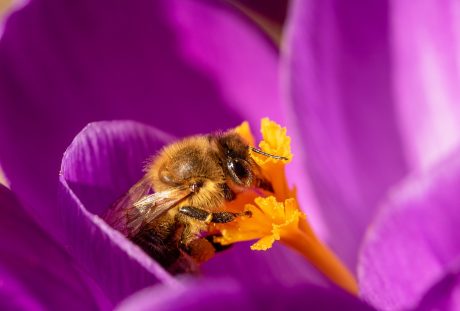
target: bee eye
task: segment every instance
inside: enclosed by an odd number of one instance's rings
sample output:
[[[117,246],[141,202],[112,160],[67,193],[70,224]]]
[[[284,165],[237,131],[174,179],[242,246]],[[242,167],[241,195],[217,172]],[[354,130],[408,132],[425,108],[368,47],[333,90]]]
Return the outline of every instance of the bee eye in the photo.
[[[252,181],[252,175],[249,169],[249,166],[246,161],[239,159],[231,159],[228,163],[228,168],[235,182],[241,185],[249,186]]]

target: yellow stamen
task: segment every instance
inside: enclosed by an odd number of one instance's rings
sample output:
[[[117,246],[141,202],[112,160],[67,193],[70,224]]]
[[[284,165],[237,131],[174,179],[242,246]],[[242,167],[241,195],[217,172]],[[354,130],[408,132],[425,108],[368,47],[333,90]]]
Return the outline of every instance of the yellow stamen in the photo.
[[[292,198],[287,199],[284,203],[279,202],[272,196],[265,198],[259,197],[255,199],[256,206],[249,204],[245,205],[245,211],[250,212],[252,216],[242,216],[232,223],[216,225],[215,228],[221,232],[222,237],[216,238],[216,242],[226,245],[238,242],[258,239],[258,241],[251,246],[251,250],[266,250],[270,249],[275,241],[279,241],[283,244],[295,250],[301,254],[322,273],[334,282],[351,293],[355,294],[359,293],[356,281],[353,276],[329,248],[323,244],[314,234],[306,219],[306,215],[299,210],[296,200]]]
[[[254,136],[253,136],[248,122],[246,121],[245,120],[242,124],[233,129],[234,131],[242,137],[249,146],[255,146],[255,141]]]
[[[235,221],[225,224],[211,225],[210,231],[220,231],[221,237],[216,238],[216,241],[224,245],[242,241],[258,240],[250,246],[252,250],[268,250],[277,241],[295,250],[301,254],[312,264],[328,278],[349,292],[356,295],[358,291],[357,283],[354,277],[331,250],[317,238],[307,220],[306,216],[299,208],[294,190],[289,189],[285,173],[285,164],[290,162],[291,157],[290,140],[286,133],[286,129],[265,118],[261,123],[263,141],[259,143],[260,150],[272,154],[286,157],[290,160],[280,160],[253,153],[251,155],[255,161],[261,168],[264,175],[273,184],[274,194],[267,197],[261,197],[254,194],[244,193],[239,195],[235,201],[227,204],[226,209],[240,213],[243,205],[248,216],[238,217]],[[253,137],[246,122],[234,130],[249,142]]]
[[[266,118],[261,119],[261,131],[263,139],[259,144],[260,149],[268,153],[287,158],[290,160],[280,160],[268,157],[258,154],[252,154],[252,156],[258,165],[264,168],[268,163],[277,164],[281,163],[286,164],[290,162],[293,156],[291,152],[290,142],[291,140],[289,136],[287,136],[287,130],[276,123]]]
[[[296,231],[282,237],[281,242],[282,243],[294,249],[300,253],[328,278],[351,294],[358,295],[358,285],[353,275],[343,264],[340,260],[326,245],[322,243],[314,236],[310,236],[300,231]]]
[[[268,180],[271,181],[275,195],[278,200],[283,201],[292,196],[292,194],[287,182],[285,171],[285,165],[290,162],[293,156],[291,152],[290,142],[290,138],[287,134],[287,130],[276,123],[264,117],[261,121],[261,131],[263,139],[259,144],[260,149],[267,153],[288,158],[290,160],[279,160],[254,153],[251,155],[255,161],[262,169]]]

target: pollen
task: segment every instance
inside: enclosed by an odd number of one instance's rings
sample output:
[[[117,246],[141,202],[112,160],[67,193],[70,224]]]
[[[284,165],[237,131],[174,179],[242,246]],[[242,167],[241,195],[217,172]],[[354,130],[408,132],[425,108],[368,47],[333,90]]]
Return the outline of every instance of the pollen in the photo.
[[[261,122],[261,131],[263,139],[259,144],[259,148],[265,152],[287,158],[288,160],[271,158],[252,152],[251,156],[260,167],[263,175],[272,183],[274,191],[263,195],[254,195],[242,194],[233,202],[227,203],[226,208],[240,212],[242,216],[229,223],[211,225],[210,231],[220,232],[221,236],[215,238],[215,242],[226,245],[244,241],[255,241],[249,248],[258,251],[268,251],[276,241],[299,253],[309,262],[333,282],[355,295],[359,292],[355,278],[335,254],[317,238],[308,222],[306,214],[300,209],[295,190],[289,188],[285,172],[285,165],[289,163],[293,156],[291,152],[291,140],[287,133],[287,129],[264,117]],[[251,133],[249,126],[246,121],[234,130],[248,141],[254,141],[254,137]]]
[[[243,216],[237,219],[232,225],[222,226],[221,230],[222,236],[216,241],[224,245],[231,244],[237,242],[258,239],[258,241],[251,246],[251,250],[266,250],[272,247],[273,243],[285,236],[289,235],[291,231],[299,230],[299,219],[306,216],[295,207],[296,203],[294,199],[288,199],[283,203],[277,202],[275,197],[270,196],[265,198],[259,197],[255,199],[255,205],[247,204],[244,211],[248,216]]]
[[[253,136],[248,122],[246,121],[244,121],[244,122],[232,130],[235,132],[243,138],[246,143],[250,146],[255,146],[255,141],[254,136]]]
[[[261,132],[263,139],[259,144],[259,148],[263,151],[268,153],[287,158],[289,160],[279,160],[254,153],[251,154],[257,164],[263,168],[267,168],[271,164],[285,164],[290,162],[293,156],[291,152],[291,138],[287,134],[287,129],[282,127],[278,124],[276,122],[272,121],[267,118],[263,118],[261,121]]]

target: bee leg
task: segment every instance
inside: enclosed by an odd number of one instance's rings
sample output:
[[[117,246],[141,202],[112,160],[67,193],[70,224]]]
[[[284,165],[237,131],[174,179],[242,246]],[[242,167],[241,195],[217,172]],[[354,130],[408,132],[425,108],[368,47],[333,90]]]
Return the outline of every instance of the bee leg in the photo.
[[[194,240],[189,243],[188,242],[187,252],[191,257],[199,263],[202,263],[210,259],[214,256],[215,252],[215,249],[213,245],[207,239],[203,238],[199,238]]]
[[[209,241],[204,238],[198,237],[199,231],[195,225],[186,225],[182,234],[180,240],[179,246],[182,251],[189,255],[192,259],[198,263],[201,263],[206,261],[213,257],[215,252],[215,248],[213,246]]]
[[[203,221],[207,223],[227,223],[233,221],[237,217],[243,215],[250,215],[246,213],[244,214],[228,212],[217,212],[211,213],[199,208],[194,207],[190,206],[183,206],[178,209],[180,213],[198,220]]]
[[[205,221],[210,218],[210,213],[206,211],[205,210],[190,206],[183,206],[179,208],[179,213],[180,213],[187,216],[201,221]]]
[[[227,223],[232,221],[237,217],[241,215],[237,213],[225,212],[213,212],[212,215],[211,222],[214,223]]]
[[[205,237],[212,245],[214,248],[216,253],[224,251],[228,249],[233,246],[232,244],[224,245],[214,241],[214,238],[222,236],[221,234],[212,234],[214,235],[209,235]]]

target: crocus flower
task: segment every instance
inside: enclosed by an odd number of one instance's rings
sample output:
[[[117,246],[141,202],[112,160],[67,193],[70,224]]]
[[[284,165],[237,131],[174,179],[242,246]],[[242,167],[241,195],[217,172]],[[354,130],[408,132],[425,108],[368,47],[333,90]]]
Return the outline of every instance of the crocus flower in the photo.
[[[70,287],[53,288],[78,298],[89,291],[89,306],[97,305],[99,289],[111,307],[121,301],[120,309],[133,307],[174,309],[189,303],[199,309],[197,301],[242,301],[248,308],[261,306],[261,297],[275,308],[274,296],[306,305],[315,303],[312,295],[318,295],[320,302],[351,309],[368,308],[361,301],[338,290],[294,253],[277,245],[266,253],[254,253],[247,244],[238,245],[203,265],[203,279],[184,281],[170,276],[129,241],[106,225],[98,215],[140,176],[142,161],[171,139],[168,135],[140,123],[110,121],[88,125],[73,141],[63,157],[60,180],[58,176],[62,154],[73,138],[87,123],[98,120],[131,119],[155,126],[178,137],[230,128],[246,120],[255,125],[263,115],[285,124],[292,133],[293,151],[297,159],[288,175],[296,186],[301,205],[317,233],[359,278],[360,298],[383,310],[458,308],[458,256],[460,248],[456,239],[459,172],[457,149],[459,139],[457,27],[455,17],[459,9],[454,1],[426,1],[423,6],[411,1],[359,1],[352,5],[338,1],[292,1],[280,53],[249,20],[224,2],[198,1],[84,2],[33,0],[9,18],[0,42],[0,161],[12,188],[31,216],[68,251],[55,260],[43,253],[44,263],[61,262],[70,257],[78,264],[83,280],[95,281],[91,286],[71,275]],[[27,284],[34,290],[14,292],[25,297],[32,292],[41,298],[37,283],[18,277],[21,265],[5,265],[9,278],[0,289],[13,291],[15,284]],[[127,298],[132,293],[155,283],[161,287],[148,288]],[[23,235],[39,232],[33,228]],[[4,233],[2,240],[14,238]],[[17,203],[6,204],[21,209]]]
[[[24,212],[23,208],[12,193],[6,188],[0,185],[0,209],[3,214],[9,216],[0,218],[0,232],[5,236],[13,236],[14,238],[4,240],[0,246],[0,278],[2,282],[0,288],[0,310],[103,310],[113,308],[112,304],[99,294],[96,286],[82,275],[72,258]],[[210,310],[218,307],[222,310],[232,310],[236,307],[254,310],[296,309],[305,304],[323,310],[334,310],[343,306],[355,310],[371,310],[369,308],[352,297],[338,290],[328,289],[310,284],[299,284],[283,290],[275,285],[262,284],[257,287],[250,287],[231,279],[208,280],[204,281],[185,282],[147,288],[128,298],[117,307],[118,310],[183,310]]]

